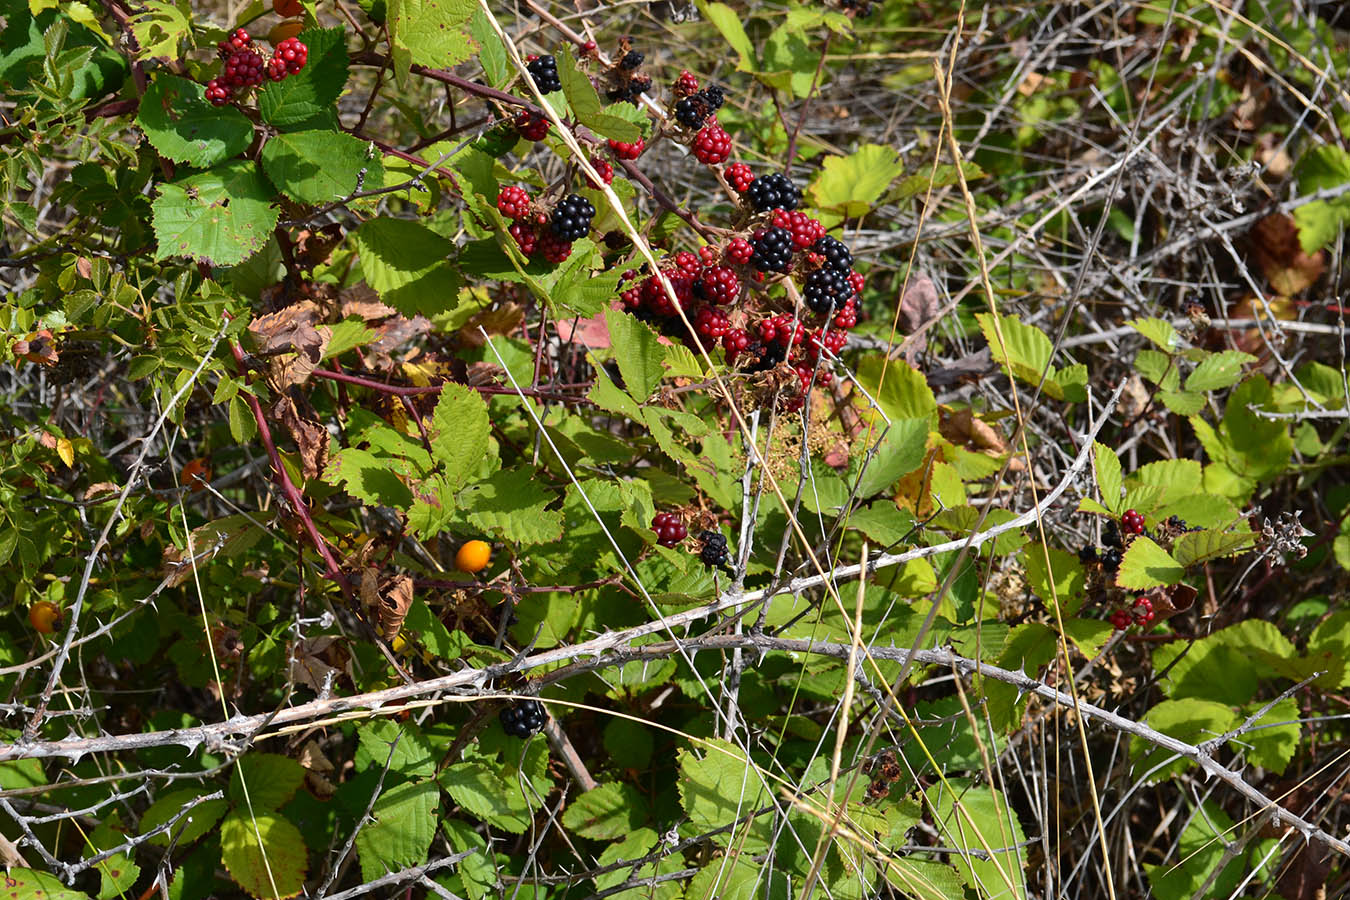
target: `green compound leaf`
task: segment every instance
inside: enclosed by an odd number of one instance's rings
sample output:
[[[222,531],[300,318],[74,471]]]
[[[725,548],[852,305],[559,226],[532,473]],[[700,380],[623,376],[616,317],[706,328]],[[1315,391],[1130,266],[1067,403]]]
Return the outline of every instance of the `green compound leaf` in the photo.
[[[160,74],[149,87],[140,102],[137,123],[152,146],[164,157],[197,168],[209,167],[237,155],[248,147],[253,137],[253,126],[239,110],[231,106],[218,108],[204,98],[204,85],[171,75]]]
[[[621,838],[642,825],[646,818],[646,803],[640,794],[630,785],[610,783],[601,785],[581,795],[569,805],[563,817],[563,824],[573,832],[584,837],[597,840],[612,840]]]
[[[1132,590],[1139,590],[1175,584],[1183,577],[1185,569],[1164,549],[1147,537],[1135,537],[1124,555],[1116,579],[1117,586]]]
[[[236,809],[223,820],[220,827],[221,859],[232,878],[248,893],[259,900],[279,900],[297,895],[303,887],[308,864],[308,853],[303,837],[294,824],[276,811],[256,811],[251,817],[246,809]]]
[[[307,64],[301,71],[278,82],[269,82],[259,94],[258,105],[259,113],[265,122],[283,129],[312,121],[329,111],[332,105],[343,92],[349,73],[349,63],[345,43],[345,31],[341,28],[324,29],[307,28],[297,36],[308,48]]]
[[[619,369],[629,393],[640,402],[645,401],[659,383],[664,373],[662,363],[664,352],[655,332],[630,314],[612,309],[605,309],[604,316],[610,332],[611,342]]]
[[[305,769],[295,760],[282,755],[267,753],[251,753],[239,759],[231,775],[228,796],[237,805],[251,805],[254,810],[277,809],[287,803],[304,781]]]
[[[436,831],[436,811],[440,790],[432,779],[400,784],[384,792],[376,801],[372,810],[372,820],[357,834],[356,843],[363,879],[369,881],[390,872],[427,862],[429,848]]]
[[[272,191],[252,162],[234,161],[171,183],[161,185],[159,197],[152,204],[154,229],[158,245],[155,259],[177,256],[189,257],[216,266],[229,266],[244,261],[266,243],[278,219]]]
[[[458,304],[459,277],[447,259],[454,249],[451,241],[413,221],[383,217],[364,223],[352,238],[360,254],[362,270],[369,285],[379,293],[383,301],[407,316],[436,314],[454,309]]]
[[[261,154],[263,169],[280,191],[293,199],[304,203],[321,204],[345,198],[356,192],[359,173],[365,172],[360,184],[362,191],[383,188],[383,169],[379,153],[369,154],[369,145],[347,134],[323,130],[312,130],[280,134],[268,141]]]

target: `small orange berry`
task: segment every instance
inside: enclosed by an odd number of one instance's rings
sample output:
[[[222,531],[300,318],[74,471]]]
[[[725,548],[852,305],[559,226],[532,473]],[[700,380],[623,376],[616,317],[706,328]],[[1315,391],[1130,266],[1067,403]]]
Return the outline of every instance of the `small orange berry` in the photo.
[[[284,17],[294,17],[302,15],[303,11],[302,3],[298,0],[272,0],[272,5],[274,12]]]
[[[476,573],[487,566],[491,557],[491,548],[489,544],[480,540],[471,540],[462,545],[456,553],[455,565],[458,570],[468,573]]]
[[[211,479],[212,473],[204,458],[196,458],[185,464],[181,472],[181,483],[190,488],[193,493],[202,491]]]
[[[63,617],[60,607],[49,601],[44,600],[33,603],[29,611],[29,620],[34,629],[43,634],[49,634],[53,632]]]
[[[299,34],[303,29],[303,22],[298,19],[291,19],[279,23],[270,30],[267,39],[274,47],[286,40]]]

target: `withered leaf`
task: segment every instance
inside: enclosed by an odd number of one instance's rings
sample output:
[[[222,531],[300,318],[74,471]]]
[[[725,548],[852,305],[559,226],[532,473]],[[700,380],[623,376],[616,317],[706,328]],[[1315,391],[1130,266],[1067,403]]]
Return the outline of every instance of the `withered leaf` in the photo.
[[[278,399],[271,412],[274,419],[284,425],[290,432],[300,453],[302,470],[305,479],[316,479],[326,466],[328,456],[329,434],[318,418],[313,408],[297,388],[293,387]]]

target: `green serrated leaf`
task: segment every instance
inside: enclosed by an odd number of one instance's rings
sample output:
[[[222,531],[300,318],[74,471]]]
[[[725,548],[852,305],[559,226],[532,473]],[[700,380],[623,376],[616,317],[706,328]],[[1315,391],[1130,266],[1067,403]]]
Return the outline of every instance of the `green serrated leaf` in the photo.
[[[1216,558],[1236,555],[1255,544],[1256,534],[1249,532],[1228,532],[1212,530],[1205,530],[1196,532],[1189,532],[1178,537],[1173,546],[1172,555],[1180,565],[1188,567]]]
[[[512,834],[523,834],[532,822],[531,809],[523,794],[521,786],[513,780],[509,783],[479,762],[465,762],[450,766],[438,776],[437,781],[450,795],[452,799],[476,817]]]
[[[1122,500],[1123,480],[1120,461],[1114,451],[1100,442],[1094,442],[1093,455],[1096,480],[1103,504],[1113,513],[1117,512]]]
[[[875,144],[865,144],[847,157],[826,157],[819,174],[808,190],[818,207],[831,210],[849,218],[865,215],[879,199],[893,180],[904,171],[904,165],[894,148]]]
[[[199,838],[212,830],[217,822],[228,812],[230,805],[223,797],[199,802],[170,829],[155,835],[148,841],[159,846],[168,846],[172,840],[179,846],[189,846]],[[145,812],[139,821],[140,834],[147,834],[175,817],[195,799],[210,791],[202,789],[188,788],[161,795]]]
[[[1167,551],[1147,537],[1136,537],[1124,554],[1116,579],[1116,585],[1131,590],[1143,590],[1154,587],[1177,584],[1184,575],[1184,569]]]
[[[678,788],[683,807],[692,825],[700,831],[710,831],[732,822],[747,811],[757,809],[769,802],[770,789],[753,761],[747,759],[739,748],[726,741],[711,739],[700,743],[698,750],[682,749],[677,752],[679,771]],[[742,846],[746,850],[761,846],[762,840],[748,832],[740,832],[737,837],[746,841]],[[724,834],[713,839],[725,845],[730,837]]]
[[[573,832],[587,838],[598,840],[613,840],[621,838],[643,824],[646,819],[646,800],[628,784],[607,783],[592,789],[581,795],[569,805],[563,817],[563,824]]]
[[[1159,318],[1140,318],[1126,322],[1128,326],[1133,328],[1163,351],[1170,353],[1174,352],[1181,348],[1182,342],[1175,328],[1166,320]]]
[[[250,161],[233,161],[174,182],[161,185],[159,195],[152,205],[154,229],[157,242],[156,260],[179,256],[197,259],[211,265],[227,266],[242,262],[266,243],[279,217],[271,189]]]
[[[390,719],[376,719],[358,728],[357,734],[359,746],[355,762],[358,772],[373,767],[377,770],[383,770],[387,764],[389,771],[409,777],[424,777],[433,775],[438,761],[427,737],[414,722],[401,723]]]
[[[651,328],[628,313],[608,308],[603,313],[610,332],[611,344],[619,369],[629,393],[640,402],[645,401],[652,393],[664,375],[662,363],[664,352],[656,334]]]
[[[400,83],[404,83],[412,64],[441,69],[449,68],[468,59],[475,48],[464,27],[479,7],[471,0],[386,0],[388,20],[394,43],[394,59]]]
[[[231,106],[218,108],[205,99],[203,84],[161,72],[149,86],[141,100],[136,121],[150,143],[163,157],[197,168],[205,168],[235,156],[248,147],[253,138],[253,125],[239,110]]]
[[[14,900],[89,900],[88,895],[83,892],[67,888],[56,876],[36,870],[14,867],[7,870],[5,874],[5,894]]]
[[[888,488],[898,479],[918,468],[924,461],[929,433],[929,421],[926,417],[893,420],[874,456],[862,473],[857,492],[859,497],[868,497]]]
[[[1242,377],[1242,366],[1256,362],[1256,357],[1239,351],[1228,350],[1209,355],[1193,370],[1186,380],[1185,389],[1192,392],[1212,391],[1228,387],[1236,383]]]
[[[141,58],[162,57],[178,59],[180,42],[190,38],[192,27],[191,19],[192,13],[189,0],[146,0],[141,9],[129,22],[139,45]]]
[[[406,509],[411,505],[413,496],[411,491],[394,470],[390,460],[376,456],[365,450],[347,447],[332,456],[323,477],[329,483],[343,488],[354,497],[370,505],[387,506],[397,509]]]
[[[1210,700],[1188,698],[1180,700],[1165,700],[1151,708],[1144,719],[1151,728],[1187,743],[1198,744],[1220,736],[1233,728],[1238,722],[1235,713],[1227,705]],[[1170,780],[1195,764],[1187,759],[1177,759],[1172,751],[1149,744],[1138,737],[1131,740],[1131,754],[1134,758],[1135,778],[1145,778],[1149,784]]]
[[[1042,384],[1042,372],[1053,376],[1054,370],[1051,361],[1053,354],[1053,344],[1044,332],[1011,316],[999,316],[996,330],[994,316],[981,312],[976,318],[987,341],[994,361],[1007,367],[1011,375],[1031,385]],[[1048,376],[1044,383],[1045,392],[1056,399],[1064,399],[1063,390]]]
[[[343,199],[355,193],[359,176],[364,172],[360,189],[369,190],[383,188],[383,172],[380,154],[370,152],[370,145],[344,133],[323,130],[284,132],[270,139],[263,148],[261,160],[265,173],[283,194],[303,203],[320,204]]]
[[[361,267],[368,284],[378,292],[384,302],[406,315],[433,315],[453,309],[458,305],[459,278],[448,258],[453,250],[453,243],[422,225],[409,220],[381,217],[364,222],[352,239],[361,257]]]
[[[278,812],[263,810],[250,814],[247,809],[236,809],[223,819],[220,826],[221,861],[231,876],[247,893],[260,900],[278,900],[296,895],[303,887],[308,865],[308,852],[302,835],[296,826]]]
[[[355,844],[364,881],[370,881],[392,871],[423,864],[427,861],[429,849],[436,832],[436,811],[440,793],[435,781],[428,780],[406,782],[385,790],[375,802],[371,812],[372,821],[366,823],[357,835]]]
[[[739,58],[736,71],[756,72],[754,49],[743,25],[741,14],[722,3],[709,3],[704,0],[698,0],[698,4],[703,16],[713,24],[737,53]]]
[[[460,505],[471,509],[469,520],[478,528],[503,540],[523,544],[540,544],[557,540],[562,535],[562,517],[560,511],[546,508],[557,498],[528,473],[502,469],[489,479],[465,488],[458,496]]]
[[[477,391],[462,385],[445,384],[432,417],[428,437],[431,443],[433,458],[443,467],[443,475],[448,485],[455,489],[460,488],[479,467],[489,450],[490,424],[486,405]]]
[[[277,809],[289,801],[304,780],[305,770],[296,760],[281,755],[269,753],[249,753],[238,760],[231,775],[228,796],[236,805],[251,804],[254,810]]]

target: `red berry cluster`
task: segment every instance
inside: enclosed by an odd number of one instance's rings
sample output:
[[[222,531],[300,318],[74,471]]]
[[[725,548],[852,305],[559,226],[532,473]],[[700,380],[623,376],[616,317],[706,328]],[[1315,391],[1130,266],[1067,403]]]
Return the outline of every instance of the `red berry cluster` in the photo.
[[[1146,596],[1137,596],[1129,609],[1117,609],[1109,618],[1114,628],[1122,631],[1136,624],[1142,627],[1146,627],[1156,619],[1152,602]]]
[[[1121,529],[1123,533],[1133,535],[1139,535],[1144,533],[1145,529],[1145,521],[1143,516],[1134,509],[1129,509],[1121,516]]]
[[[675,513],[657,513],[652,522],[652,530],[657,533],[659,545],[669,548],[674,548],[687,537],[687,527]]]
[[[531,110],[523,110],[514,118],[514,123],[520,135],[527,140],[536,142],[541,141],[547,136],[550,126],[548,119],[538,113]]]
[[[702,128],[695,137],[692,147],[694,154],[699,161],[706,165],[715,165],[724,162],[730,155],[732,145],[730,135],[714,120]]]
[[[598,157],[591,157],[590,163],[600,177],[604,185],[608,185],[612,184],[614,176],[614,169],[612,164],[608,160]],[[586,179],[588,186],[592,189],[597,190],[601,190],[601,185],[597,183],[587,174]]]
[[[237,92],[246,91],[263,83],[264,75],[274,81],[279,81],[302,70],[307,62],[307,47],[294,36],[281,42],[270,59],[265,60],[261,51],[253,42],[253,38],[241,27],[218,45],[218,52],[225,62],[221,75],[208,81],[205,93],[206,99],[214,105],[222,106],[231,101]]]
[[[630,143],[620,142],[612,139],[608,140],[608,146],[617,159],[624,160],[635,160],[641,155],[645,148],[644,140],[640,137],[634,142]]]
[[[550,263],[557,264],[569,259],[572,249],[572,242],[561,239],[549,226],[549,216],[542,212],[536,212],[533,207],[533,200],[527,191],[517,185],[509,185],[502,188],[497,199],[497,208],[506,216],[515,220],[507,230],[525,256],[533,256],[537,253]]]

